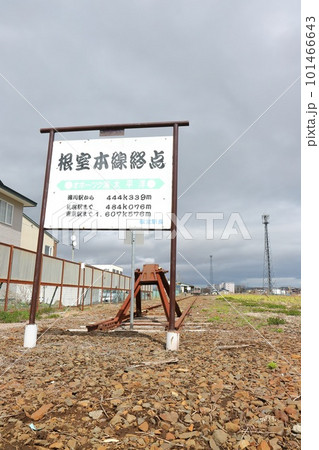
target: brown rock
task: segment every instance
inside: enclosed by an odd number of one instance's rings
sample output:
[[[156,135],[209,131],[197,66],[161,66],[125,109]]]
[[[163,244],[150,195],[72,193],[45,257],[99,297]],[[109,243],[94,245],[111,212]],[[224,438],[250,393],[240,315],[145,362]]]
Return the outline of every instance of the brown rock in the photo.
[[[250,445],[250,442],[248,440],[244,439],[240,441],[239,444],[239,448],[240,450],[244,450],[246,448]]]
[[[227,422],[225,425],[225,427],[226,431],[231,433],[235,433],[239,431],[240,427],[239,425],[233,422]]]
[[[192,417],[192,419],[196,424],[196,422],[200,422],[201,421],[201,417],[200,415],[196,413],[196,415],[195,413]]]
[[[284,432],[284,425],[282,424],[277,425],[269,426],[268,431],[271,433],[278,434],[276,435],[283,436]]]
[[[286,407],[284,411],[289,415],[287,416],[293,417],[291,418],[297,419],[299,415],[299,414],[294,405],[290,405]]]
[[[279,410],[277,409],[273,412],[275,413],[275,417],[279,420],[280,420],[286,423],[289,419],[286,413],[283,410]]]
[[[191,432],[185,432],[180,434],[179,437],[181,439],[186,439],[186,440],[191,438],[194,437],[198,436],[200,433],[198,431],[195,431]]]
[[[111,425],[113,426],[121,422],[122,419],[120,415],[118,414],[117,414],[111,419],[110,424]]]
[[[129,423],[131,423],[135,421],[136,420],[136,416],[129,414],[127,414],[126,419],[128,422]]]
[[[90,405],[90,401],[88,400],[81,400],[83,401],[79,401],[77,404],[80,406],[85,407],[89,407]]]
[[[93,420],[97,420],[101,418],[103,414],[103,410],[95,410],[97,411],[93,411],[89,412],[89,418],[90,416]]]
[[[271,450],[271,448],[265,440],[262,440],[260,444],[257,446],[257,450]]]
[[[160,418],[165,421],[168,422],[172,423],[176,423],[178,420],[179,415],[175,412],[165,412],[161,414],[160,413]]]
[[[218,430],[220,429],[213,431],[213,438],[217,444],[223,444],[227,442],[228,437],[227,433],[222,430]]]
[[[70,439],[67,443],[68,447],[72,450],[76,449],[77,443],[78,442],[74,439]]]
[[[283,448],[279,445],[278,444],[278,438],[274,438],[269,441],[269,444],[272,450],[280,450]]]
[[[138,428],[140,428],[138,429],[144,432],[147,432],[149,428],[149,426],[148,422],[144,421],[144,422],[140,424]]]
[[[60,449],[65,448],[65,443],[61,441],[57,441],[59,442],[52,443],[49,447],[49,448],[54,449]]]
[[[175,435],[170,432],[169,431],[166,435],[165,439],[170,441],[171,440],[175,440]]]
[[[45,414],[49,411],[49,409],[53,407],[53,405],[54,404],[50,403],[42,406],[30,416],[31,419],[35,421],[37,421],[43,418]]]
[[[220,448],[216,443],[214,440],[214,439],[211,438],[209,441],[210,449],[215,450],[220,450]]]

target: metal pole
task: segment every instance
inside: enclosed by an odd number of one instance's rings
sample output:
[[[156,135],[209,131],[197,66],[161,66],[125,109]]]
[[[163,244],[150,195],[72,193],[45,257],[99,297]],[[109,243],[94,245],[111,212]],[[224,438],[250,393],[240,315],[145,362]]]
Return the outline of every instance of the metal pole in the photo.
[[[268,234],[268,225],[269,224],[265,223],[265,246],[266,250],[267,266],[267,276],[268,292],[269,296],[272,292],[272,287],[271,274],[270,255],[269,239]]]
[[[125,129],[148,128],[170,127],[181,126],[189,126],[189,121],[180,121],[174,122],[170,121],[168,122],[157,122],[137,123],[115,124],[90,125],[78,126],[62,127],[48,128],[44,128],[40,129],[40,133],[50,133],[51,131],[64,133],[67,132],[92,131],[107,130],[121,130]]]
[[[42,252],[44,236],[44,228],[45,214],[47,202],[50,171],[54,138],[55,133],[54,129],[51,129],[49,139],[47,159],[42,201],[41,214],[40,219],[38,240],[34,274],[33,286],[31,302],[29,320],[29,324],[35,324],[35,319],[37,307],[38,298],[39,298],[41,278],[41,268]]]
[[[133,330],[134,324],[134,294],[135,276],[135,272],[134,268],[135,264],[135,231],[131,229],[131,291],[130,312],[130,330]]]
[[[177,196],[178,174],[178,124],[175,122],[173,130],[173,157],[172,180],[172,207],[171,230],[171,246],[170,269],[170,287],[169,291],[170,303],[169,324],[168,331],[175,331],[175,316],[176,302],[175,298],[176,290],[176,265],[177,243],[177,227],[176,223],[177,215]]]

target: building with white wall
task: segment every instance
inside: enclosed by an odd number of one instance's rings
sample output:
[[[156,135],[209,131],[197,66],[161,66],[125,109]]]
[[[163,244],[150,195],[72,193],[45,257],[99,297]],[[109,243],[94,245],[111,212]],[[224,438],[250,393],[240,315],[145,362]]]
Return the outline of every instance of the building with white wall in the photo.
[[[7,186],[0,180],[0,242],[16,246],[21,246],[21,235],[23,212],[24,207],[35,207],[37,203],[21,194],[15,191],[11,188]]]
[[[235,283],[231,282],[224,282],[219,285],[219,289],[220,291],[223,290],[227,291],[231,293],[235,293]]]

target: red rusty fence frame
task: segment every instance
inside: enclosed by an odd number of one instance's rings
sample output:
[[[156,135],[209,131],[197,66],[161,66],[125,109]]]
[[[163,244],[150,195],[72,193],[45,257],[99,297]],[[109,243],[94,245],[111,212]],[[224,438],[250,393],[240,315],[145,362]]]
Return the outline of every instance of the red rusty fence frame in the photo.
[[[122,274],[118,274],[105,270],[100,269],[93,266],[87,265],[82,266],[81,263],[71,261],[47,255],[42,254],[40,282],[41,286],[51,286],[60,288],[59,308],[63,308],[63,288],[68,287],[77,289],[77,299],[76,306],[83,308],[85,293],[90,289],[90,298],[89,305],[93,306],[93,289],[101,290],[100,303],[103,301],[103,290],[111,291],[111,300],[113,291],[124,292],[128,292],[130,288],[130,277]],[[33,279],[28,280],[17,278],[12,278],[12,269],[14,258],[14,252],[19,251],[36,256],[36,252],[30,250],[0,242],[0,248],[4,247],[8,249],[8,259],[6,267],[2,267],[0,273],[0,283],[4,283],[6,286],[5,290],[3,310],[7,312],[8,308],[10,287],[12,285],[29,285],[31,288],[33,284]],[[42,280],[47,274],[43,273],[43,262],[46,257],[50,261],[60,261],[62,265],[61,274],[59,282],[51,282]],[[66,264],[71,264],[78,267],[78,275],[76,283],[69,283],[65,282],[65,268]],[[110,284],[104,286],[104,274],[110,274]],[[90,282],[86,282],[86,270],[92,270]],[[95,287],[94,278],[96,274],[100,274],[98,279],[100,282]],[[118,276],[118,283],[114,283],[115,276]],[[151,292],[144,288],[144,292]],[[5,271],[7,275],[3,276]]]

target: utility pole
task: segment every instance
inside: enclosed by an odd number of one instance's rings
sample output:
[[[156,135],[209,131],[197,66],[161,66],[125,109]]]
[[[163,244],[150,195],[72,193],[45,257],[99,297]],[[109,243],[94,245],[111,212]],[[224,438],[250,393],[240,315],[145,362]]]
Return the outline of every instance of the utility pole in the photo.
[[[269,215],[262,215],[262,222],[264,225],[264,259],[263,282],[263,287],[264,291],[267,291],[269,295],[272,293],[273,286],[272,283],[271,262],[270,253],[270,247],[268,231],[269,217]]]
[[[212,257],[214,256],[210,255],[210,277],[209,279],[211,287],[211,293],[213,290],[213,266]]]

